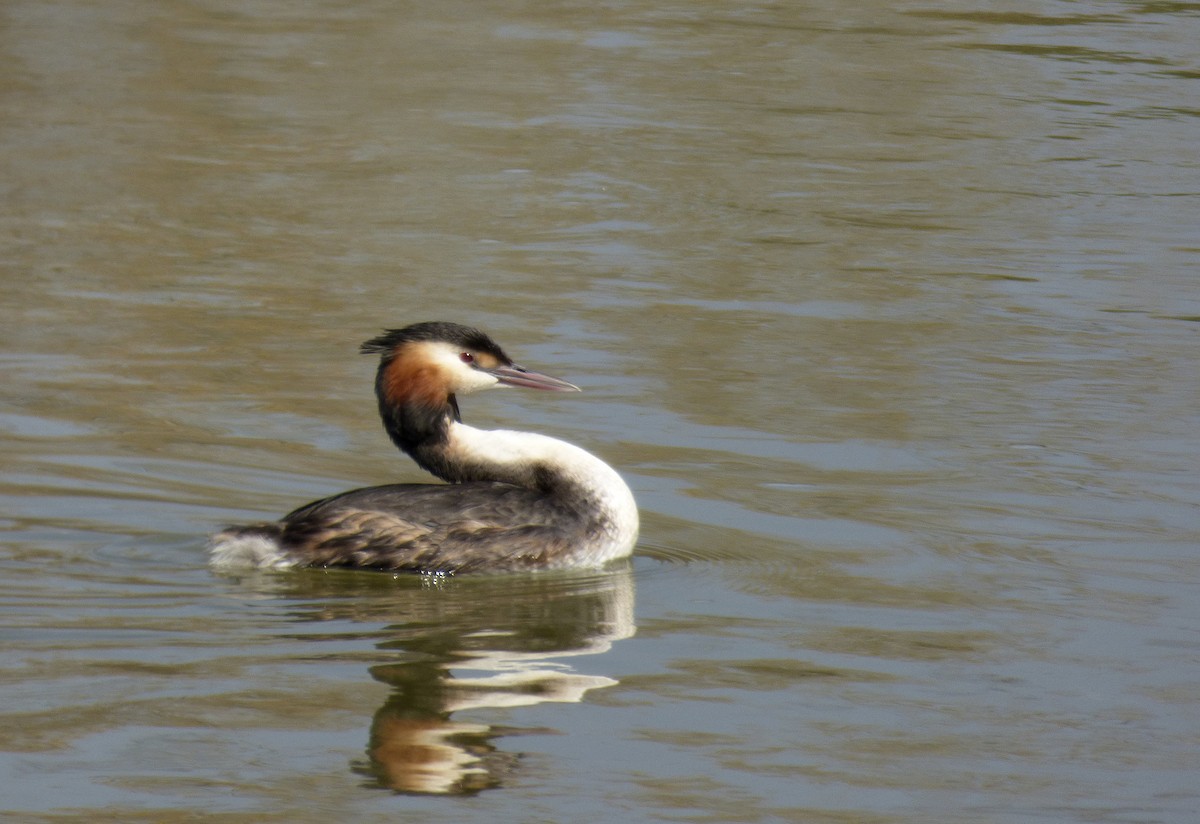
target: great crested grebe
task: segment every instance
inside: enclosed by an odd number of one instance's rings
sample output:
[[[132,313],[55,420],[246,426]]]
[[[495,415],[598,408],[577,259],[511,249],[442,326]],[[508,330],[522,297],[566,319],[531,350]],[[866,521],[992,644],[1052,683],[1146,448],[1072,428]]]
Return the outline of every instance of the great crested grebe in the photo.
[[[381,355],[375,383],[379,411],[390,439],[421,467],[450,484],[395,484],[361,488],[307,504],[276,522],[229,528],[211,538],[211,561],[215,566],[296,567],[349,567],[436,573],[596,566],[630,554],[638,534],[638,513],[632,493],[615,470],[583,449],[551,437],[525,432],[475,429],[461,422],[456,396],[500,385],[557,391],[579,391],[573,384],[517,366],[483,331],[453,323],[428,322],[388,331],[362,344],[361,353]]]

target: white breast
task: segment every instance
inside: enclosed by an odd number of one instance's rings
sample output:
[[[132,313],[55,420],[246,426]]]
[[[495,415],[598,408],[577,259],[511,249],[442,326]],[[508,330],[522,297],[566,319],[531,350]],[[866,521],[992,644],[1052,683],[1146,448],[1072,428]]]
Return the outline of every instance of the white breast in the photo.
[[[483,464],[494,470],[493,478],[501,480],[518,477],[522,469],[534,465],[552,468],[585,498],[584,505],[605,522],[604,537],[594,546],[582,549],[596,565],[629,555],[637,539],[639,526],[638,510],[632,492],[618,473],[605,462],[583,449],[567,442],[539,434],[504,430],[482,430],[456,422],[449,428],[450,450],[457,458],[466,462]]]

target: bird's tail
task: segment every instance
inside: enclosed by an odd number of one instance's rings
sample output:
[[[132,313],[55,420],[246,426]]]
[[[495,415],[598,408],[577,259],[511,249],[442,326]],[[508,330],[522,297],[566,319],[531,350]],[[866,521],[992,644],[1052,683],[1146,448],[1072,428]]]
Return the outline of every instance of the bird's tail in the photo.
[[[282,528],[277,522],[227,528],[209,540],[210,563],[217,568],[241,568],[282,569],[295,566],[296,561],[285,549],[282,543]]]

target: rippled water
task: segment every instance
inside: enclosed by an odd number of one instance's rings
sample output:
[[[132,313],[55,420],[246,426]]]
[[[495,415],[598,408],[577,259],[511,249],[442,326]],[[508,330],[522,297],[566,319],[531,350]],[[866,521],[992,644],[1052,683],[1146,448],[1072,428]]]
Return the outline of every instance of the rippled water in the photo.
[[[1192,822],[1200,760],[1200,460],[1197,352],[1200,180],[1195,148],[1200,17],[1189,3],[1021,2],[1014,4],[515,4],[17,3],[0,9],[0,175],[3,284],[0,515],[0,811],[12,821],[517,821]],[[643,539],[629,566],[597,573],[435,579],[324,571],[228,576],[207,569],[204,536],[228,523],[271,517],[342,488],[422,477],[389,446],[374,416],[371,363],[354,353],[377,329],[432,318],[480,324],[521,361],[582,385],[577,398],[495,392],[463,404],[470,423],[542,430],[599,452],[627,476],[643,510]]]

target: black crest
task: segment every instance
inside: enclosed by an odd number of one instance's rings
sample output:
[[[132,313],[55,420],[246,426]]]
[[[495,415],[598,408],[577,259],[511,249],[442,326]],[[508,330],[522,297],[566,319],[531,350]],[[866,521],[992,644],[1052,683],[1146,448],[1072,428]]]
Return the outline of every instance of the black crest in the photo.
[[[381,354],[386,361],[401,344],[412,342],[445,342],[464,349],[476,352],[486,352],[505,364],[512,362],[498,345],[488,335],[477,329],[456,323],[435,321],[414,324],[400,329],[385,330],[382,334],[363,343],[360,348],[361,354]]]

